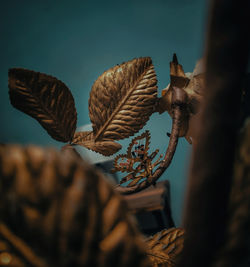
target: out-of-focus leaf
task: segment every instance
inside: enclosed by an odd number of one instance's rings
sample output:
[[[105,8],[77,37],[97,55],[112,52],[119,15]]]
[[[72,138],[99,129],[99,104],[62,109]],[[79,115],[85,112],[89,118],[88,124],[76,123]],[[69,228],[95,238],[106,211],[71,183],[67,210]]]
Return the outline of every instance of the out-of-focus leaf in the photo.
[[[154,267],[155,266],[165,266],[167,267],[174,266],[179,254],[180,254],[183,248],[184,238],[184,230],[180,228],[171,228],[167,230],[162,230],[162,231],[149,238],[146,240],[147,248],[147,253]]]

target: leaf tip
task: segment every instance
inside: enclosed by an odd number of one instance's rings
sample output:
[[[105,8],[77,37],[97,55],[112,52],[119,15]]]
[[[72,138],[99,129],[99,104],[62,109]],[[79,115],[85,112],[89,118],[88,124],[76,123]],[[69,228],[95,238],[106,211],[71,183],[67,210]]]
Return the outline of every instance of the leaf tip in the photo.
[[[174,64],[178,64],[178,61],[176,53],[175,54],[174,52],[172,61]]]

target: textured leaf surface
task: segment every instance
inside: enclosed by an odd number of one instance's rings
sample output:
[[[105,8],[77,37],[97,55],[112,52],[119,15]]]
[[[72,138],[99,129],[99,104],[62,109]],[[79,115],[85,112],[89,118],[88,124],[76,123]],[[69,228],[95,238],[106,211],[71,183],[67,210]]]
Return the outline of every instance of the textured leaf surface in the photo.
[[[89,131],[86,132],[77,132],[74,136],[72,143],[85,147],[95,152],[101,153],[101,154],[105,156],[109,156],[115,153],[123,147],[120,144],[110,140],[104,141],[97,141],[97,143],[94,139],[93,132]]]
[[[104,156],[108,156],[112,155],[122,148],[122,147],[120,144],[113,141],[103,141],[99,142],[91,141],[87,141],[89,142],[85,142],[81,143],[82,142],[77,143],[77,144],[85,147],[93,151],[103,154]]]
[[[93,140],[94,136],[93,138],[93,132],[91,131],[86,131],[82,132],[76,132],[74,135],[74,139],[73,137],[72,143],[77,144],[82,143],[84,142]]]
[[[147,253],[151,261],[154,265],[155,266],[174,266],[177,257],[181,252],[183,248],[184,238],[184,230],[180,228],[171,228],[167,230],[162,230],[162,231],[147,239],[146,243],[148,248]],[[165,265],[160,265],[160,264],[164,264]]]
[[[139,131],[145,124],[154,110],[157,98],[157,80],[151,58],[147,57],[132,60],[112,68],[105,72],[97,79],[92,88],[89,101],[89,113],[93,128],[95,141],[110,140],[117,140],[129,137]]]
[[[35,118],[47,131],[50,136],[58,141],[67,142],[72,140],[76,127],[77,115],[73,97],[70,91],[64,83],[51,76],[37,72],[24,69],[13,68],[9,70],[9,94],[11,103],[14,107]]]

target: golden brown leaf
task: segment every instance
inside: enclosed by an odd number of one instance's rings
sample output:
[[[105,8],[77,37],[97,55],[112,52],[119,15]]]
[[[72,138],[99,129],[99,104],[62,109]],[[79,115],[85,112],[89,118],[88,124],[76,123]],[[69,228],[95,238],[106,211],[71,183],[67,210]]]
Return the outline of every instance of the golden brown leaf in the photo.
[[[75,144],[85,147],[91,150],[102,154],[105,156],[109,156],[115,153],[119,150],[120,150],[122,146],[118,143],[115,142],[111,140],[103,141],[98,142],[100,141],[95,142],[94,139],[93,132],[89,131],[85,131],[87,132],[77,132],[74,136],[72,143]]]
[[[82,142],[89,141],[93,140],[93,132],[91,131],[85,131],[83,132],[76,132],[74,135],[74,139],[73,137],[72,143],[77,144],[81,143]]]
[[[105,156],[109,156],[115,153],[120,150],[122,146],[120,144],[113,141],[103,141],[99,142],[91,141],[88,141],[84,142],[79,142],[76,144],[81,145],[91,150],[102,154]]]
[[[177,257],[181,252],[183,248],[184,238],[184,230],[180,228],[171,228],[167,230],[163,230],[146,240],[147,245],[148,249],[147,248],[147,253],[152,263],[156,266],[158,266],[158,264],[166,264],[160,266],[174,266]]]
[[[154,110],[157,98],[157,80],[151,58],[147,57],[143,58],[138,58],[116,66],[103,73],[95,82],[90,93],[89,106],[89,113],[93,128],[94,137],[95,141],[110,140],[117,140],[129,137],[139,131],[145,124]]]
[[[193,72],[191,73],[184,73],[183,67],[178,62],[177,57],[174,53],[173,59],[170,63],[170,78],[171,82],[166,88],[162,90],[162,96],[159,102],[158,109],[159,113],[167,111],[171,117],[173,116],[172,101],[173,87],[177,87],[183,90],[187,95],[185,106],[182,110],[182,115],[179,132],[179,137],[185,137],[190,144],[197,139],[196,134],[196,128],[195,130],[196,120],[197,116],[195,116],[198,112],[200,103],[203,97],[204,81],[204,76],[203,61],[201,60],[198,61]]]
[[[179,88],[183,88],[189,83],[189,79],[185,74],[182,65],[179,64],[177,58],[176,54],[175,53],[173,56],[173,60],[174,61],[170,62],[170,76],[171,84],[172,88],[174,86]]]
[[[14,107],[35,118],[47,131],[50,136],[58,141],[67,142],[72,140],[76,127],[77,115],[73,97],[70,91],[64,83],[51,76],[41,73],[29,70],[16,68],[9,69],[9,92],[11,103]]]

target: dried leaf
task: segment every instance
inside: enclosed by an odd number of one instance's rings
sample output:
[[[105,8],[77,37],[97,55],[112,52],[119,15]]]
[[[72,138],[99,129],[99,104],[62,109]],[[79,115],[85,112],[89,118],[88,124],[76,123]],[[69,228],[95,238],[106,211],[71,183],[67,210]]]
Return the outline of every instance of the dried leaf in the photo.
[[[171,84],[172,88],[174,86],[179,88],[183,88],[189,83],[189,79],[185,74],[182,65],[179,64],[177,58],[176,53],[175,55],[174,53],[172,62],[170,62],[170,76]]]
[[[74,135],[74,139],[73,137],[72,143],[77,144],[82,143],[86,141],[90,141],[93,140],[93,132],[91,131],[85,131],[83,132],[76,132]]]
[[[167,111],[172,118],[173,115],[172,106],[172,101],[173,87],[177,87],[183,90],[187,95],[186,106],[182,110],[182,116],[179,131],[179,137],[185,137],[187,141],[191,144],[197,140],[196,125],[196,115],[199,111],[199,107],[203,97],[204,81],[205,83],[204,77],[205,77],[203,64],[202,59],[198,61],[193,72],[191,73],[184,73],[183,67],[178,63],[177,56],[174,54],[172,62],[170,62],[170,75],[171,81],[169,85],[162,92],[162,97],[159,101],[158,109],[159,113]]]
[[[173,54],[173,59],[170,63],[170,83],[166,88],[162,90],[162,96],[159,101],[158,110],[160,114],[164,112],[164,111],[168,111],[169,115],[172,116],[172,95],[173,87],[177,87],[182,89],[188,86],[190,80],[186,75],[184,72],[182,65],[179,64],[178,61],[176,54]]]
[[[166,263],[164,264],[167,264],[163,266],[173,266],[170,264],[174,264],[178,255],[180,254],[183,248],[184,238],[184,230],[180,228],[170,228],[170,229],[162,231],[147,239],[146,241],[148,249],[147,248],[147,253],[151,261],[158,266],[158,264]]]
[[[11,103],[14,107],[35,118],[46,130],[51,137],[59,141],[68,142],[72,140],[76,127],[77,115],[73,97],[70,91],[64,83],[51,76],[45,74],[24,69],[14,68],[9,70],[9,94]]]
[[[89,101],[89,113],[92,124],[95,141],[110,140],[117,140],[129,137],[139,131],[145,124],[154,110],[157,98],[157,80],[151,58],[147,57],[132,60],[112,68],[105,72],[97,79],[92,88]]]
[[[72,142],[74,144],[76,144],[87,148],[98,153],[100,153],[105,156],[109,156],[115,153],[119,150],[120,150],[122,146],[120,144],[110,140],[106,141],[95,142],[94,139],[93,132],[89,131],[85,131],[87,132],[77,132],[74,136],[74,138]]]
[[[120,144],[113,141],[104,141],[98,142],[92,141],[88,141],[86,142],[80,143],[80,142],[76,144],[81,145],[91,150],[102,154],[105,156],[109,156],[115,153],[121,149],[122,147]]]

